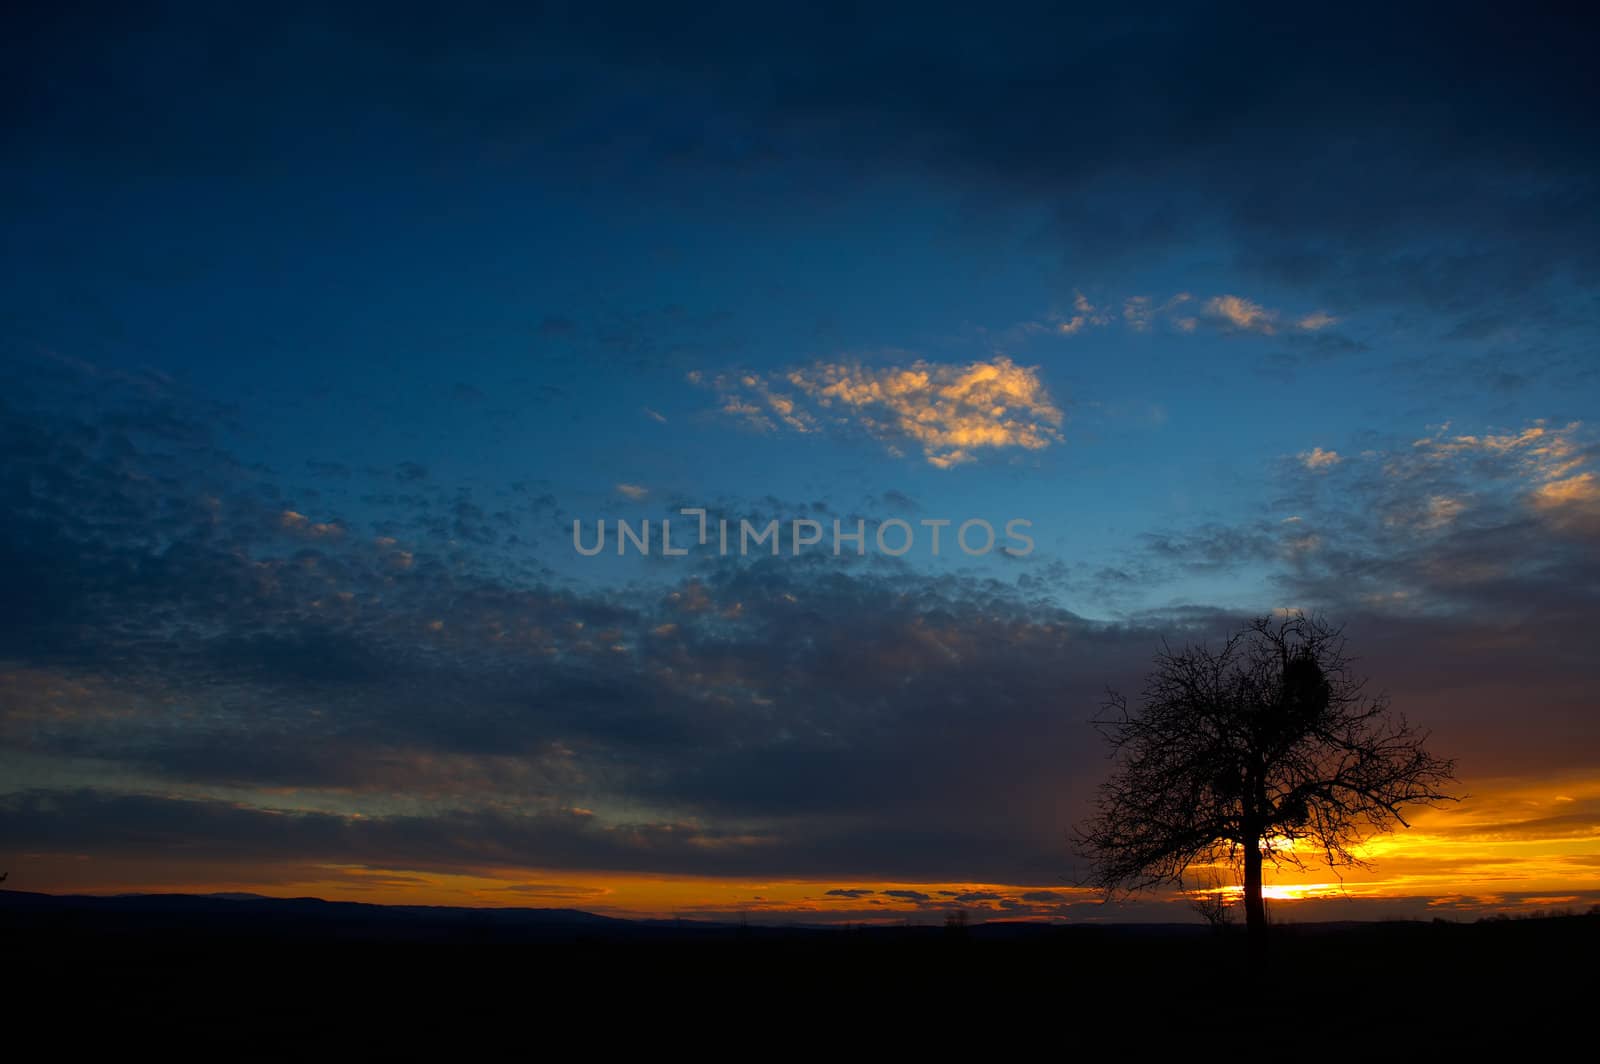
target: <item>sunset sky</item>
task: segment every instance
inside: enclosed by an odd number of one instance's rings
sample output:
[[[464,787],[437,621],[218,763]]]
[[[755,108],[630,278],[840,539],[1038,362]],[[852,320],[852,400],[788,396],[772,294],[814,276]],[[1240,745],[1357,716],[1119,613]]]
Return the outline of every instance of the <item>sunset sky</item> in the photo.
[[[384,902],[575,907],[608,914],[840,922],[910,918],[1193,919],[1169,893],[1113,906],[1083,888],[1068,836],[1110,766],[1091,719],[1109,686],[1135,697],[1161,645],[1214,641],[1252,616],[1301,608],[1342,623],[1359,670],[1455,764],[1464,800],[1372,845],[1372,868],[1267,873],[1275,917],[1461,916],[1600,903],[1600,188],[1592,32],[1510,5],[1413,15],[1398,7],[1069,9],[1060,5],[705,6],[390,6],[344,15],[292,2],[250,15],[204,5],[33,6],[3,33],[0,217],[0,866],[11,889],[55,892],[238,891]],[[652,553],[575,550],[572,526],[650,520]],[[717,520],[781,523],[780,553],[718,550]],[[988,521],[996,548],[969,556],[954,541],[965,521]],[[793,521],[815,521],[822,542],[794,552]],[[867,537],[834,553],[833,524]],[[1005,554],[1014,520],[1034,549]],[[687,554],[662,556],[662,519]],[[707,544],[682,508],[708,511]]]

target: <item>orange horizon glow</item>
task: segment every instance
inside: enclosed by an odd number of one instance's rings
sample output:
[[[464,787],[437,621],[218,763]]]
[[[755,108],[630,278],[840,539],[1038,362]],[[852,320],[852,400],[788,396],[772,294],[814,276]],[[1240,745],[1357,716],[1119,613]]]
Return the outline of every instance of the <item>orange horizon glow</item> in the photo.
[[[618,917],[715,919],[742,915],[790,921],[866,923],[940,919],[947,910],[962,909],[978,919],[1108,920],[1129,910],[1105,906],[1099,893],[1061,881],[1037,884],[733,877],[498,867],[440,870],[283,861],[245,866],[200,860],[154,865],[149,859],[35,853],[13,868],[8,888],[53,893],[247,893],[398,905],[571,908]],[[1540,907],[1585,907],[1600,901],[1600,777],[1541,780],[1480,780],[1474,797],[1455,805],[1419,811],[1411,828],[1376,837],[1362,851],[1373,867],[1332,870],[1302,845],[1306,868],[1268,865],[1264,895],[1281,906],[1345,901],[1377,914],[1387,904],[1438,913],[1484,914]],[[1173,910],[1160,919],[1184,919],[1184,894],[1239,888],[1206,883],[1202,868],[1191,883],[1140,899]]]

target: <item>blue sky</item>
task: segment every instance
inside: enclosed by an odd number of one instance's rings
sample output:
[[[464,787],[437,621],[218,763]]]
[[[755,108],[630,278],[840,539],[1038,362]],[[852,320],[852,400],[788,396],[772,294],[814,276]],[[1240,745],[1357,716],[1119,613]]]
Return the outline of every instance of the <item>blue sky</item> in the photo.
[[[516,791],[556,819],[583,808],[587,826],[494,867],[694,875],[870,875],[897,881],[1036,882],[1095,767],[1093,737],[1041,721],[1028,698],[1053,690],[1079,724],[1106,683],[1131,686],[1158,639],[1213,636],[1242,615],[1303,606],[1453,658],[1485,632],[1540,634],[1594,618],[1597,197],[1588,56],[1570,25],[1467,7],[1446,23],[1389,12],[1381,35],[1361,16],[1152,8],[1128,15],[1028,6],[991,13],[588,9],[230,13],[163,4],[145,11],[32,12],[7,48],[1,313],[11,515],[5,548],[24,607],[0,652],[11,671],[7,757],[28,767],[8,815],[43,869],[75,847],[108,854],[104,878],[40,877],[95,888],[134,879],[107,824],[204,811],[436,808],[492,819]],[[1028,520],[1038,548],[1026,558],[599,559],[575,555],[571,522],[666,517],[695,504],[736,516]],[[1008,776],[1003,750],[1055,742],[1063,769],[1026,776],[1038,813],[995,859],[978,810],[953,839],[906,842],[904,860],[864,860],[870,839],[943,809],[927,789]],[[1508,688],[1541,676],[1556,738],[1524,737],[1497,763],[1489,713],[1458,737],[1490,773],[1592,766],[1596,731],[1563,678],[1580,653],[1505,658]],[[947,714],[975,754],[893,769],[872,721]],[[469,841],[547,824],[464,826],[419,813],[371,863],[442,874],[404,830],[450,835],[463,868],[492,864]],[[723,864],[620,840],[670,824],[763,844]],[[948,626],[970,642],[932,709],[904,698],[936,675],[916,634]],[[757,785],[788,773],[850,780],[833,807]],[[1392,647],[1378,657],[1388,686],[1429,691],[1426,665]],[[989,688],[1010,710],[987,722],[964,715],[962,690]],[[691,639],[671,611],[703,594],[711,621]],[[68,792],[86,804],[71,827],[37,803]],[[847,662],[821,650],[816,624],[849,631]],[[564,630],[616,629],[612,659]],[[965,383],[974,372],[1008,382],[998,406]],[[396,704],[393,668],[421,668]],[[303,857],[258,853],[252,869]]]
[[[1450,337],[1477,308],[1375,307],[1242,270],[1236,240],[1224,236],[1140,263],[1131,249],[1104,263],[1051,241],[1037,203],[981,203],[956,180],[857,178],[820,165],[811,194],[795,196],[785,167],[729,175],[671,168],[584,182],[581,155],[544,166],[535,144],[515,163],[431,178],[395,149],[300,170],[280,161],[265,174],[140,177],[97,184],[47,159],[19,177],[33,208],[12,227],[14,344],[49,345],[109,368],[155,368],[192,395],[236,406],[237,431],[256,459],[303,483],[311,462],[361,467],[417,461],[436,479],[493,493],[518,482],[547,481],[583,516],[608,516],[619,481],[680,498],[824,499],[850,509],[888,486],[947,516],[1020,516],[1033,520],[1061,558],[1110,564],[1142,533],[1272,515],[1274,472],[1300,452],[1409,441],[1444,421],[1481,431],[1580,419],[1593,392],[1578,364],[1526,375],[1508,348],[1529,326],[1501,321],[1490,340]],[[688,381],[689,374],[781,373],[821,361],[852,360],[869,367],[987,361],[1003,356],[1030,368],[1066,417],[1058,444],[943,471],[869,443],[763,434],[718,413],[718,398]],[[1230,295],[1273,314],[1273,324],[1241,330],[1205,304]],[[1063,334],[1081,296],[1095,307],[1078,331]],[[1127,316],[1142,298],[1153,317],[1141,330]],[[1335,320],[1313,333],[1293,324],[1318,313]]]

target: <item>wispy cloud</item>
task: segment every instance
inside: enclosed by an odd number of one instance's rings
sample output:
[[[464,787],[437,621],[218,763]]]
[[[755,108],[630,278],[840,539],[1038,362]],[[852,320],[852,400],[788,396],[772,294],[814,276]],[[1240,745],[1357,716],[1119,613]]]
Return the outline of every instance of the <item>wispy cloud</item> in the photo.
[[[1038,451],[1060,441],[1064,416],[1034,367],[1019,366],[1004,356],[963,364],[916,361],[908,365],[876,367],[852,361],[820,362],[778,374],[719,376],[709,382],[721,395],[720,411],[760,430],[788,429],[806,434],[827,427],[864,432],[900,455],[916,449],[931,466],[946,468],[975,460],[981,452],[1014,449]]]
[[[1405,611],[1577,609],[1593,566],[1593,544],[1600,539],[1600,479],[1592,465],[1596,450],[1581,422],[1556,425],[1538,420],[1519,428],[1467,434],[1442,424],[1421,438],[1341,456],[1342,472],[1336,482],[1323,482],[1332,450],[1306,452],[1294,465],[1302,482],[1286,494],[1302,518],[1291,527],[1321,533],[1326,549],[1316,557],[1301,557],[1289,578],[1291,585],[1327,602],[1359,598],[1367,607]]]
[[[1165,299],[1141,294],[1095,303],[1081,292],[1075,292],[1071,313],[1052,311],[1039,320],[1026,321],[996,334],[1000,339],[1023,342],[1044,335],[1076,336],[1090,329],[1108,327],[1118,322],[1134,332],[1149,332],[1159,327],[1181,334],[1197,334],[1203,325],[1224,333],[1270,336],[1323,333],[1342,320],[1323,309],[1292,315],[1240,295],[1225,294],[1199,300],[1189,292],[1179,292]]]
[[[1257,332],[1270,335],[1275,331],[1276,313],[1248,299],[1234,295],[1223,295],[1209,300],[1205,306],[1206,314],[1235,329],[1248,332]]]
[[[1308,469],[1315,471],[1326,471],[1336,466],[1342,462],[1342,457],[1337,451],[1325,450],[1319,446],[1298,455],[1299,461]]]
[[[1236,295],[1221,295],[1206,302],[1204,310],[1209,319],[1227,330],[1271,336],[1283,331],[1317,333],[1336,325],[1341,319],[1322,310],[1313,311],[1289,322],[1285,331],[1283,324],[1284,316],[1280,311],[1266,307],[1252,300]]]
[[[1518,431],[1480,434],[1452,434],[1448,424],[1415,441],[1411,453],[1394,457],[1384,467],[1390,477],[1406,480],[1439,475],[1440,471],[1457,470],[1477,480],[1509,485],[1533,512],[1561,530],[1586,535],[1600,535],[1600,481],[1590,467],[1595,452],[1581,443],[1582,422],[1553,427],[1541,418]]]
[[[1583,423],[1576,421],[1553,427],[1544,419],[1538,419],[1516,432],[1449,435],[1450,424],[1440,426],[1433,434],[1417,440],[1413,446],[1413,456],[1390,463],[1387,469],[1392,475],[1413,476],[1423,467],[1456,464],[1484,474],[1512,475],[1534,486],[1535,493],[1557,501],[1583,498],[1584,492],[1571,489],[1593,475],[1584,469],[1594,459],[1593,449],[1582,444]]]
[[[1534,490],[1532,497],[1533,504],[1541,510],[1557,511],[1569,508],[1592,508],[1600,505],[1600,483],[1593,472],[1584,472],[1567,477],[1548,481]]]
[[[1466,503],[1459,499],[1443,495],[1433,495],[1428,499],[1422,524],[1427,529],[1435,529],[1451,523],[1466,509]]]
[[[1096,327],[1106,325],[1111,321],[1111,317],[1104,309],[1098,308],[1086,298],[1082,292],[1076,292],[1074,301],[1072,314],[1066,317],[1050,316],[1056,331],[1064,335],[1073,335],[1081,331],[1086,327]]]
[[[1467,434],[1441,426],[1420,439],[1371,440],[1343,452],[1319,446],[1282,462],[1273,515],[1176,529],[1142,538],[1142,550],[1106,569],[1107,578],[1085,573],[1080,579],[1084,593],[1115,603],[1129,586],[1158,584],[1171,573],[1252,572],[1291,601],[1316,603],[1335,610],[1493,617],[1569,612],[1588,608],[1600,539],[1600,471],[1593,466],[1598,451],[1584,425],[1535,422],[1516,429]]]

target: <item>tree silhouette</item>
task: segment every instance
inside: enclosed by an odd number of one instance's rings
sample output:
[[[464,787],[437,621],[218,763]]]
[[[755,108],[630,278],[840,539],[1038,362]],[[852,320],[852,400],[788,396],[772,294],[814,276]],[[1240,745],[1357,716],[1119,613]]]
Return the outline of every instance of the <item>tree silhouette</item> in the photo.
[[[1340,629],[1298,613],[1279,619],[1259,618],[1238,631],[1216,653],[1203,646],[1159,653],[1136,712],[1113,690],[1096,724],[1111,746],[1117,769],[1099,788],[1095,815],[1077,830],[1078,852],[1093,863],[1088,882],[1112,893],[1137,891],[1165,883],[1182,884],[1188,868],[1225,862],[1242,865],[1245,916],[1254,953],[1263,949],[1266,923],[1262,889],[1263,861],[1301,866],[1309,856],[1333,866],[1366,864],[1357,851],[1370,836],[1405,825],[1404,808],[1456,800],[1443,790],[1452,777],[1453,762],[1436,758],[1423,749],[1426,737],[1389,709],[1387,697],[1365,693],[1365,680],[1354,676]]]
[[[1235,914],[1236,900],[1220,876],[1213,873],[1207,877],[1203,888],[1192,893],[1187,899],[1190,909],[1206,921],[1216,931],[1226,931],[1233,925]]]

